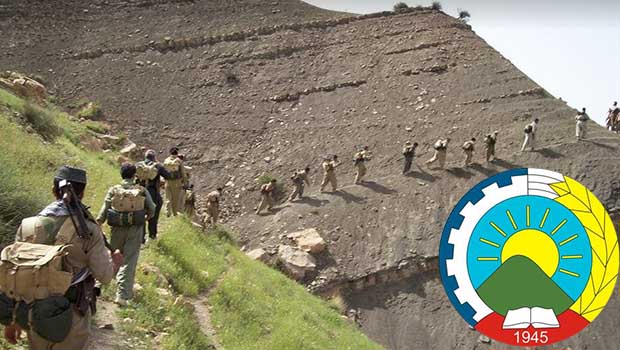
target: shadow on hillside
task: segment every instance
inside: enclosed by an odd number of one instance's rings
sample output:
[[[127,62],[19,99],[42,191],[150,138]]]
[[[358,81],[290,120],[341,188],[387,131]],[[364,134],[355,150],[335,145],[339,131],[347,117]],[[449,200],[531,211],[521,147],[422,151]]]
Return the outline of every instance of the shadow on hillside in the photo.
[[[261,216],[265,216],[274,215],[286,208],[290,207],[290,205],[286,204],[287,205],[282,205],[277,207],[273,207],[270,212],[268,212],[265,210],[258,214],[257,215]]]
[[[378,193],[385,194],[393,194],[397,193],[397,191],[393,189],[384,186],[380,184],[373,181],[363,181],[360,185],[370,189]]]
[[[564,155],[551,149],[547,148],[541,148],[543,149],[538,149],[534,151],[540,154],[544,157],[554,159],[556,159],[564,157]]]
[[[447,168],[446,171],[451,174],[457,177],[468,179],[474,176],[474,174],[462,168],[459,168],[454,167],[450,168]]]
[[[404,175],[407,177],[411,177],[415,178],[429,182],[433,182],[439,178],[428,173],[421,169],[418,171],[411,171],[408,173]]]
[[[472,164],[468,167],[475,170],[487,176],[489,176],[493,175],[497,173],[497,170],[488,168],[486,168],[480,164]]]
[[[494,164],[506,169],[511,169],[520,168],[521,166],[517,164],[501,159],[496,158],[496,159],[492,161],[492,164]]]
[[[310,197],[306,196],[303,197],[298,199],[292,202],[295,203],[303,204],[315,207],[321,207],[329,203],[329,201]]]
[[[613,146],[603,143],[592,140],[585,139],[584,142],[588,142],[600,147],[612,150],[616,150],[617,148]]]
[[[326,194],[330,194],[341,197],[346,203],[351,203],[351,202],[355,203],[362,204],[366,202],[365,198],[354,195],[344,190],[338,190],[335,192],[329,192]]]

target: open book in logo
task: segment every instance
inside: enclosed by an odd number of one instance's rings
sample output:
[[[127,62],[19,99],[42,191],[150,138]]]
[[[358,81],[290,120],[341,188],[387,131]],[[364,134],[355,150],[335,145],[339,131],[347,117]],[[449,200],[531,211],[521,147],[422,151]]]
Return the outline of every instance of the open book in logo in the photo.
[[[552,309],[547,309],[535,307],[533,308],[524,307],[516,310],[512,310],[508,311],[502,326],[503,329],[526,329],[530,326],[537,329],[552,328],[559,328],[560,325],[558,320]]]
[[[440,270],[444,287],[451,302],[464,319],[482,333],[498,341],[517,346],[536,346],[552,344],[578,333],[597,317],[608,301],[614,289],[620,264],[615,228],[603,206],[589,190],[575,180],[554,172],[538,169],[514,169],[495,175],[477,185],[460,200],[449,217],[443,232],[440,247]]]

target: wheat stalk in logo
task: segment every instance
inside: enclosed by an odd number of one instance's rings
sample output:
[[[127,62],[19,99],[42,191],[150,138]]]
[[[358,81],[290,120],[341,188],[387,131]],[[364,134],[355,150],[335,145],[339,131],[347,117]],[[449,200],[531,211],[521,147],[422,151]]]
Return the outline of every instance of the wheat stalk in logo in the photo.
[[[590,322],[596,318],[612,295],[619,269],[620,259],[618,251],[618,241],[613,223],[601,202],[586,188],[575,180],[564,176],[564,181],[549,185],[559,196],[555,200],[573,212],[578,218],[586,230],[592,249],[592,268],[588,282],[582,294],[570,309],[579,314]]]

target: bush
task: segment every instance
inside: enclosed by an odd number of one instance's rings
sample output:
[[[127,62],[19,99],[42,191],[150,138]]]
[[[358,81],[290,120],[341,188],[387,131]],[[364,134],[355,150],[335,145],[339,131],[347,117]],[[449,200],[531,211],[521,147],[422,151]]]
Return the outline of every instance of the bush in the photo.
[[[406,3],[402,2],[399,2],[395,4],[393,8],[394,12],[401,12],[401,11],[409,9],[409,7]]]
[[[466,10],[460,10],[459,8],[459,12],[458,19],[464,22],[467,22],[470,18],[471,17],[470,13]]]
[[[442,4],[440,2],[436,1],[434,1],[431,6],[432,9],[437,11],[441,11],[442,9]]]
[[[43,139],[50,141],[54,139],[61,134],[61,130],[57,124],[52,114],[46,110],[26,102],[24,105],[22,114],[27,124],[31,126]]]
[[[227,84],[234,85],[239,84],[239,79],[236,75],[232,70],[227,70],[224,72],[224,76]]]
[[[93,120],[100,118],[104,115],[103,114],[101,107],[98,103],[90,102],[84,106],[76,115],[78,118],[82,118],[86,119]]]

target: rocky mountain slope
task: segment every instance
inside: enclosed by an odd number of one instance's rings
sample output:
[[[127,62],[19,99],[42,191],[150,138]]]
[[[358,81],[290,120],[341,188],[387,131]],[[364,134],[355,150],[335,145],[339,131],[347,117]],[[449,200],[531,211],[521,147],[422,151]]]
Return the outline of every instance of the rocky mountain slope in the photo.
[[[574,177],[589,186],[609,208],[619,206],[620,181],[616,180],[619,139],[598,126],[590,125],[590,141],[574,141],[574,111],[539,87],[463,23],[440,12],[424,9],[399,14],[389,13],[361,16],[324,11],[298,1],[95,1],[86,6],[76,1],[62,0],[52,4],[41,1],[27,7],[16,1],[0,7],[2,38],[1,67],[53,76],[59,97],[66,105],[85,97],[100,101],[107,120],[137,141],[162,151],[175,144],[188,156],[199,192],[226,184],[225,220],[239,232],[240,246],[276,251],[279,244],[287,243],[286,233],[315,226],[330,245],[318,258],[318,272],[304,282],[321,293],[345,286],[351,308],[359,310],[359,320],[366,333],[392,349],[490,348],[458,318],[444,296],[435,263],[441,229],[452,207],[471,186],[492,173],[515,167],[542,167]],[[258,200],[256,178],[266,173],[286,182],[294,168],[312,167],[314,183],[304,201],[280,205],[274,215],[258,216],[252,214]],[[418,164],[432,156],[431,143],[444,135],[453,139],[447,171],[431,171],[423,167],[407,177],[400,175],[402,144],[409,139],[420,143]],[[620,341],[620,334],[606,332],[620,325],[614,314],[620,306],[616,298],[589,330],[566,344],[600,350]],[[480,142],[475,166],[461,168],[464,157],[459,145],[473,136],[478,139],[495,130],[499,130],[498,155],[501,161],[484,165]],[[342,191],[332,194],[318,194],[321,157],[338,153],[343,163],[337,170]],[[353,185],[353,152],[362,145],[368,145],[373,153],[365,185]],[[537,152],[519,153],[523,127],[534,117],[541,118]]]

